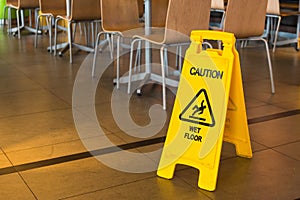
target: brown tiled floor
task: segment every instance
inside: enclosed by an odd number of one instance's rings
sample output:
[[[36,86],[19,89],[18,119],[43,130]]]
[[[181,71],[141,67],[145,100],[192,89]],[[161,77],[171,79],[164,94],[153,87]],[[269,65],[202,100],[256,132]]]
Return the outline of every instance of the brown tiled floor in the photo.
[[[33,47],[34,35],[22,34],[21,41],[1,31],[0,36],[0,168],[0,199],[126,199],[273,199],[292,200],[300,198],[300,130],[299,126],[300,118],[300,54],[291,47],[281,47],[271,56],[274,68],[274,75],[276,86],[276,94],[271,95],[265,53],[263,47],[242,49],[240,53],[249,128],[253,151],[253,159],[237,158],[232,144],[224,143],[222,151],[217,187],[213,193],[197,188],[198,170],[185,166],[178,166],[172,181],[158,178],[155,171],[140,173],[128,173],[111,168],[100,161],[109,160],[117,166],[125,166],[138,165],[140,170],[157,166],[160,156],[159,152],[163,144],[163,139],[166,133],[174,97],[168,90],[168,104],[166,124],[162,127],[158,121],[153,121],[148,129],[135,126],[120,127],[115,121],[111,108],[114,72],[112,67],[107,69],[100,81],[95,97],[96,120],[89,114],[94,112],[89,105],[71,105],[74,81],[83,81],[76,77],[79,70],[84,68],[90,71],[92,55],[82,52],[74,52],[74,63],[70,65],[68,55],[56,57],[47,52],[48,36],[40,36],[38,49]],[[137,125],[145,126],[151,122],[147,112],[152,104],[161,103],[160,86],[151,84],[144,87],[142,96],[133,95],[129,104],[131,114]],[[118,144],[129,152],[144,155],[145,163],[133,163],[131,159],[120,157],[121,153],[112,147]],[[116,103],[120,109],[126,109],[127,104],[123,101],[128,97],[125,85],[121,85],[120,90],[116,91]],[[99,130],[89,126],[93,119],[96,124],[100,124],[104,133],[99,134]],[[123,72],[128,67],[128,56],[121,60]],[[84,126],[85,135],[81,134],[76,128],[77,122]],[[145,136],[140,138],[126,134],[135,131]],[[86,152],[94,149],[95,158]],[[112,141],[111,146],[105,142],[106,137]],[[159,150],[157,154],[146,154],[155,150]],[[83,93],[80,98],[89,99]],[[151,135],[156,128],[157,135]],[[90,87],[83,82],[81,86]],[[98,63],[102,59],[101,54]]]

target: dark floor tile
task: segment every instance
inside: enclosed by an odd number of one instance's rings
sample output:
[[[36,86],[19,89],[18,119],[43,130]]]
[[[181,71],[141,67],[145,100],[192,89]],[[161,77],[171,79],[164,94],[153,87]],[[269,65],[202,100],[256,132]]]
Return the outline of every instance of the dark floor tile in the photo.
[[[299,128],[298,123],[300,119],[300,115],[294,115],[296,116],[287,117],[279,119],[276,119],[265,122],[254,124],[249,126],[250,130],[250,135],[252,140],[260,144],[264,145],[268,147],[274,147],[289,143],[296,142],[300,140]]]
[[[296,142],[295,142],[287,144],[280,146],[279,146],[273,149],[287,156],[295,159],[299,161],[300,161],[300,141]]]
[[[289,158],[272,150],[267,150],[255,153],[252,159],[238,158],[229,159],[221,161],[216,191],[212,192],[203,191],[206,195],[213,199],[289,199],[294,199],[298,198],[300,194],[298,188],[300,178],[300,174],[296,171],[299,171],[300,164],[299,162]],[[197,187],[198,175],[198,171],[191,168],[179,171],[174,175],[186,181],[194,187]]]

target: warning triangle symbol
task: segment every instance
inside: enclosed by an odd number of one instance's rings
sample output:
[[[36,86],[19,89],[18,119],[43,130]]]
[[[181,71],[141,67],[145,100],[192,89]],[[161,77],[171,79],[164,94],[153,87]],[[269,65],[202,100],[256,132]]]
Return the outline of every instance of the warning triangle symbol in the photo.
[[[201,125],[212,127],[215,125],[215,121],[214,117],[210,103],[207,93],[205,89],[201,89],[184,109],[179,116],[180,121],[184,121],[196,124]]]

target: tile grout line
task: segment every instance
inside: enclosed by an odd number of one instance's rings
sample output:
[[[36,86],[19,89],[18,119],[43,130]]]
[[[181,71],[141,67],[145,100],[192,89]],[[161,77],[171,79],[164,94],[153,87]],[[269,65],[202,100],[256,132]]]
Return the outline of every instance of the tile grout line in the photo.
[[[275,149],[277,147],[274,147],[270,148],[270,149],[284,156],[296,161],[300,161],[299,160],[288,155]]]
[[[37,197],[29,186],[28,184],[23,177],[19,171],[15,169],[14,165],[13,164],[7,155],[3,150],[0,146],[0,149],[3,153],[9,162],[12,166],[11,168],[15,171],[15,174],[16,172],[26,186],[36,200],[38,200],[38,199]]]
[[[166,137],[161,137],[157,138],[152,139],[129,143],[110,147],[102,148],[104,149],[99,149],[88,152],[83,152],[75,154],[68,155],[55,158],[44,160],[28,163],[17,165],[14,166],[11,162],[12,166],[0,169],[0,175],[8,174],[18,172],[25,171],[38,168],[64,163],[72,161],[79,160],[92,157],[95,156],[104,155],[117,152],[124,150],[128,150],[140,147],[143,147],[159,143],[164,142],[165,138]]]
[[[262,117],[252,118],[254,119],[249,119],[248,122],[249,125],[263,122],[270,121],[277,119],[279,119],[292,116],[297,115],[299,115],[300,113],[300,109],[294,109],[296,110],[285,111],[287,112],[282,112],[274,114],[268,115]]]
[[[88,151],[75,154],[72,154],[55,158],[54,158],[27,163],[14,166],[11,162],[12,166],[0,169],[0,175],[9,174],[38,168],[64,163],[82,159],[89,158],[95,156],[118,152],[124,150],[128,150],[140,147],[143,147],[164,142],[166,137],[161,137],[129,143],[124,144],[115,146],[108,147],[101,149],[94,150],[89,152]],[[261,117],[250,119],[248,121],[248,125],[265,122],[296,115],[300,115],[300,109],[296,109],[298,110],[293,110],[289,111]],[[8,158],[5,153],[6,158]]]
[[[69,196],[58,199],[60,200],[64,200],[76,197],[79,197],[87,194],[91,194],[97,192],[107,190],[118,187],[129,184],[134,183],[140,182],[141,181],[150,179],[154,177],[157,177],[155,176],[151,176],[141,179],[128,182],[120,184],[115,185],[100,189],[91,191],[84,193],[78,194],[73,196]]]
[[[72,107],[67,107],[63,108],[59,108],[50,110],[40,111],[29,113],[27,113],[16,115],[3,116],[2,118],[0,115],[0,120],[6,119],[9,118],[19,117],[28,116],[36,114],[48,113],[54,111],[59,111],[68,110],[72,110]]]

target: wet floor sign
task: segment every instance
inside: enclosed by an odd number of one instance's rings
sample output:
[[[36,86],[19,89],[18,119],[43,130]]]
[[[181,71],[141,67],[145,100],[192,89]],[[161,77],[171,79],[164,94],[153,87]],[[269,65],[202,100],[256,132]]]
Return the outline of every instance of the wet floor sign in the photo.
[[[218,171],[223,140],[235,144],[237,155],[249,158],[252,158],[252,153],[248,129],[239,59],[238,53],[235,48],[235,39],[233,34],[221,32],[209,31],[193,31],[191,35],[191,44],[186,53],[177,93],[167,135],[157,173],[161,177],[169,179],[173,177],[176,164],[181,164],[190,166],[199,169],[198,187],[211,191],[215,190],[216,186]],[[222,50],[216,49],[209,49],[203,50],[202,47],[205,40],[212,40],[221,41],[223,46]]]

